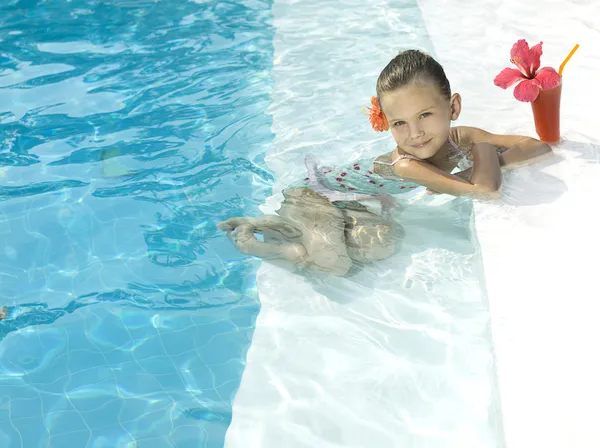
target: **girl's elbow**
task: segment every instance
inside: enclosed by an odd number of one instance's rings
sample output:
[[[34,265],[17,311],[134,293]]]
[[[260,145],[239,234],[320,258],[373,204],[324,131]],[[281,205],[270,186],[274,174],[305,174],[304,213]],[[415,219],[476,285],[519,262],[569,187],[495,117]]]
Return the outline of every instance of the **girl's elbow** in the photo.
[[[496,191],[491,191],[489,192],[484,194],[483,200],[491,201],[500,199],[502,197],[502,193],[501,190],[494,190]]]
[[[502,185],[501,181],[497,181],[499,182],[485,185],[476,185],[476,186],[473,196],[478,199],[483,200],[495,200],[499,199],[502,195]]]

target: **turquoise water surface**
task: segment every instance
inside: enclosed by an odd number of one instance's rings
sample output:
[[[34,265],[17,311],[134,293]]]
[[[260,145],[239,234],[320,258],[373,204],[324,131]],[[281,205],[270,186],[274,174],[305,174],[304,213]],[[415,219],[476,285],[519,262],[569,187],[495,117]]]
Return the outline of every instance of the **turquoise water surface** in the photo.
[[[270,117],[265,113],[271,89],[272,35],[270,0],[232,1],[135,0],[25,0],[4,2],[0,8],[0,241],[0,305],[8,308],[7,320],[0,321],[0,447],[222,447],[259,306],[254,282],[258,261],[239,255],[213,224],[227,216],[255,214],[270,192],[272,178],[262,159],[272,139]]]

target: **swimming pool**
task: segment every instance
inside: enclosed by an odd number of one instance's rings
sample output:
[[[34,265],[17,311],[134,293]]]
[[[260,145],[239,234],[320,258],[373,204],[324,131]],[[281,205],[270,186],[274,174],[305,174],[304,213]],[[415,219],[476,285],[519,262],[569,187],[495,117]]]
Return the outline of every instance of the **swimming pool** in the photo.
[[[264,113],[271,95],[272,31],[269,2],[224,2],[52,0],[11,2],[0,7],[0,73],[2,150],[0,154],[0,301],[10,309],[8,319],[0,322],[0,447],[162,447],[221,446],[231,415],[231,401],[238,387],[259,304],[254,282],[258,262],[236,254],[213,225],[226,214],[254,214],[269,193],[272,176],[262,161],[272,139],[271,118]]]
[[[285,184],[303,175],[302,157],[311,151],[327,164],[382,152],[388,139],[371,131],[361,110],[369,101],[379,69],[401,48],[416,47],[433,53],[445,67],[453,87],[464,95],[465,107],[460,124],[475,124],[500,131],[533,134],[529,112],[490,84],[497,67],[503,69],[513,37],[545,40],[545,55],[554,63],[571,30],[579,26],[582,49],[600,45],[597,30],[580,18],[597,16],[599,6],[576,1],[566,10],[544,0],[532,21],[529,6],[508,0],[493,23],[485,19],[497,5],[378,0],[372,2],[319,0],[230,1],[19,0],[0,5],[0,127],[3,145],[0,154],[0,306],[8,306],[8,318],[0,323],[0,446],[5,447],[435,447],[469,447],[598,446],[594,404],[600,399],[595,351],[594,263],[585,264],[575,248],[600,249],[591,204],[599,195],[595,113],[580,115],[582,99],[596,98],[594,77],[600,61],[588,53],[582,70],[571,64],[573,82],[565,85],[564,137],[557,164],[508,176],[505,201],[490,205],[414,193],[397,218],[407,232],[399,254],[348,279],[302,278],[238,254],[213,225],[227,216],[273,213]],[[550,238],[555,257],[544,256]]]

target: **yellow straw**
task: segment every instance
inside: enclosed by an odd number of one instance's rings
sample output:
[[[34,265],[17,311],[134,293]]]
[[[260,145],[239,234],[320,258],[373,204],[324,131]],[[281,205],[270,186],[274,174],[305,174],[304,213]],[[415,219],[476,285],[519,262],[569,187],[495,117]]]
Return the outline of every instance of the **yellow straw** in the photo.
[[[576,44],[574,47],[562,63],[559,68],[558,74],[562,77],[562,72],[564,68],[564,67],[573,55],[577,50],[579,48],[579,44]]]

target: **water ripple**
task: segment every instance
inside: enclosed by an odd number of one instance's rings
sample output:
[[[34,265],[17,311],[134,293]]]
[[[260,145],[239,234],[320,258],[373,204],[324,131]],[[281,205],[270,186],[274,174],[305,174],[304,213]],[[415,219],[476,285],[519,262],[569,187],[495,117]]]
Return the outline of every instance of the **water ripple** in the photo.
[[[75,188],[89,185],[89,183],[72,180],[64,180],[66,181],[44,182],[15,187],[0,187],[0,201],[46,193],[60,190],[68,188]]]
[[[234,214],[254,215],[269,193],[273,177],[262,160],[272,136],[270,117],[264,113],[270,101],[272,55],[270,2],[261,0],[208,2],[132,0],[14,0],[0,3],[0,235],[7,243],[0,253],[0,296],[8,310],[7,319],[0,321],[0,362],[21,375],[31,367],[31,376],[18,376],[18,385],[6,395],[15,398],[17,389],[23,392],[32,419],[0,419],[0,430],[13,444],[67,446],[115,446],[138,439],[153,439],[158,446],[196,446],[208,440],[218,445],[231,418],[230,404],[239,380],[258,305],[254,277],[257,262],[236,253],[214,223]],[[161,366],[170,366],[169,374],[154,375],[141,351],[161,357]],[[136,376],[153,389],[151,394],[123,399],[122,391],[137,390]],[[24,341],[23,353],[48,353],[37,360],[19,357],[15,342]],[[77,400],[77,411],[62,398],[69,390]],[[201,350],[212,341],[227,341],[206,351]],[[5,370],[2,380],[17,381]],[[110,434],[99,429],[106,423],[112,428]],[[190,418],[200,423],[192,430],[189,425]],[[52,417],[44,417],[48,409],[55,411]],[[102,380],[111,384],[92,386]]]

